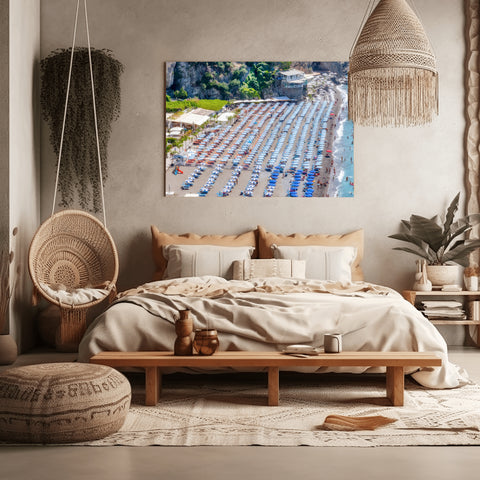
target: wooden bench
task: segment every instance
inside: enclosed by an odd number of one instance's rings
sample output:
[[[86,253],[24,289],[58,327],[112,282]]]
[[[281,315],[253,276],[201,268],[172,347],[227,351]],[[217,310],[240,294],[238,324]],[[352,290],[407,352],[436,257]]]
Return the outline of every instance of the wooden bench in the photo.
[[[211,356],[176,356],[171,352],[123,352],[107,351],[95,355],[90,359],[91,363],[107,365],[113,367],[140,367],[145,369],[145,383],[146,387],[145,404],[150,406],[157,404],[161,390],[161,369],[175,367],[190,367],[206,369],[224,367],[243,368],[247,367],[268,368],[268,405],[275,406],[279,405],[279,372],[280,368],[296,367],[386,367],[386,396],[394,406],[402,406],[404,402],[404,367],[424,367],[441,366],[442,360],[437,355],[426,352],[345,352],[333,354],[321,354],[304,358],[283,354],[279,352],[248,352],[244,351],[230,352],[217,352]]]

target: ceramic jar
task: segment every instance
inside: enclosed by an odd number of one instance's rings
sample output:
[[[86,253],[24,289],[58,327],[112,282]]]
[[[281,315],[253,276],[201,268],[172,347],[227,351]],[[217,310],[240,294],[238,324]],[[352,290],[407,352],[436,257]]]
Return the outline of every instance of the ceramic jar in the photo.
[[[200,329],[195,331],[195,335],[193,343],[193,347],[196,352],[200,355],[212,355],[217,350],[219,346],[219,342],[217,332],[215,329]]]
[[[465,287],[467,291],[478,291],[479,288],[478,277],[474,276],[464,276],[464,281]]]

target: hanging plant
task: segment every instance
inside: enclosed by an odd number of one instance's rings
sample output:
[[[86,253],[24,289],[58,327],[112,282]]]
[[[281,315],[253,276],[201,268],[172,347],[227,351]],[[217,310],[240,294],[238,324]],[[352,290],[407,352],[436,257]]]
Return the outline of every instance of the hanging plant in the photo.
[[[83,209],[97,212],[101,210],[101,188],[94,118],[88,49],[83,47],[74,50],[70,88],[59,174],[60,206],[67,207],[74,203],[76,193],[80,205]],[[102,172],[102,178],[105,182],[108,176],[107,157],[107,148],[111,132],[112,122],[119,117],[121,100],[120,93],[120,78],[124,66],[113,57],[109,50],[99,50],[91,48],[91,53]],[[40,98],[43,117],[50,127],[50,141],[57,157],[57,168],[60,145],[72,48],[55,50],[41,61],[41,87]]]

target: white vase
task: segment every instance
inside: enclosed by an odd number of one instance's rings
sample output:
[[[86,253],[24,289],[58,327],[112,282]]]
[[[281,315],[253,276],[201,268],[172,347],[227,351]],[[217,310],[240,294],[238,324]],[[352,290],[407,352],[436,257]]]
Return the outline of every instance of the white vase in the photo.
[[[455,284],[458,282],[458,277],[459,269],[458,265],[427,265],[426,269],[428,278],[431,281],[433,286],[439,286]]]
[[[469,291],[478,291],[478,277],[474,276],[469,276],[471,277],[464,276],[464,281],[466,290]]]

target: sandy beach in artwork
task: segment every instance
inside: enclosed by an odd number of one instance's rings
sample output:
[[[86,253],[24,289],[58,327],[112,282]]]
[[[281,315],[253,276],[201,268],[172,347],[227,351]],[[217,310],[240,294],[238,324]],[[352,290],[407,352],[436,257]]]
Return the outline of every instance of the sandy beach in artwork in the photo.
[[[165,191],[167,196],[214,197],[352,197],[354,189],[353,160],[353,125],[348,121],[346,84],[328,74],[323,73],[304,76],[306,96],[293,100],[285,96],[252,100],[241,100],[230,102],[217,112],[193,110],[193,114],[209,115],[200,128],[193,130],[179,148],[172,148],[166,156]],[[167,121],[167,135],[183,126],[169,117]],[[174,118],[188,118],[185,113]]]

